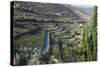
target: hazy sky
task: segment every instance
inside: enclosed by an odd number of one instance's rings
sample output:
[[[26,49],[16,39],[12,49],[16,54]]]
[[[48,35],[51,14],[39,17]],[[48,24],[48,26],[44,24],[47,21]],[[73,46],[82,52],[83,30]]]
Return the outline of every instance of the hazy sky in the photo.
[[[81,7],[89,8],[93,8],[93,5],[83,5],[71,4],[72,6]]]

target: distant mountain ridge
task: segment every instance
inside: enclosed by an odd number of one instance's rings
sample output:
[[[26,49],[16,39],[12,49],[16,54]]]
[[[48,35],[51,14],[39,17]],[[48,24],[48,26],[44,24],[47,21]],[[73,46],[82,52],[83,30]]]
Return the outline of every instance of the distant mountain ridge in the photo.
[[[90,16],[92,15],[93,11],[93,6],[88,6],[78,5],[74,5],[72,6],[76,8],[74,9],[77,9],[86,14]]]

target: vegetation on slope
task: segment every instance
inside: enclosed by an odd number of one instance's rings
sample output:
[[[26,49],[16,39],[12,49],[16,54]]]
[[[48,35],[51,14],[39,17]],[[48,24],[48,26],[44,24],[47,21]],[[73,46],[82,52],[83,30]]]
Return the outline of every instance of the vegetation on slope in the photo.
[[[81,42],[82,47],[84,51],[85,59],[85,61],[96,61],[97,59],[97,8],[98,7],[94,6],[94,11],[93,15],[92,20],[89,25],[88,25],[84,28]]]

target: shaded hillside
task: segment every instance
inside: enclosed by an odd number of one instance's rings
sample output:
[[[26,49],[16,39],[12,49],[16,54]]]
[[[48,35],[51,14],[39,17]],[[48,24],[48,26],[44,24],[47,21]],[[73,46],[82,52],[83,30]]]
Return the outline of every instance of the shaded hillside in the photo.
[[[81,15],[77,14],[78,10],[76,13],[75,10],[70,6],[72,5],[67,4],[66,6],[61,4],[56,4],[46,3],[42,3],[36,2],[32,3],[22,2],[15,1],[14,4],[14,15],[15,19],[20,19],[18,18],[22,19],[21,18],[29,19],[33,19],[34,18],[40,20],[40,19],[44,19],[51,20],[52,19],[53,21],[53,19],[57,20],[64,19],[71,20],[69,19],[74,20],[85,20],[81,17],[84,15],[79,16]],[[27,3],[27,5],[25,4]]]

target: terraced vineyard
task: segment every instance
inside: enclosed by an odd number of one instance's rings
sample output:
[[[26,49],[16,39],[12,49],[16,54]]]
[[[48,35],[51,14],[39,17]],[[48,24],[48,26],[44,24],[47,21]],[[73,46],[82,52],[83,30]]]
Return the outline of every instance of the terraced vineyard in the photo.
[[[92,15],[87,17],[86,18],[82,16],[88,16],[80,11],[80,14],[77,13],[75,8],[74,10],[71,5],[60,4],[42,3],[34,3],[24,2],[14,1],[13,10],[14,8],[13,27],[13,39],[14,37],[13,44],[13,57],[12,61],[13,65],[20,65],[43,64],[47,64],[62,63],[77,62],[92,61],[96,61],[97,59],[97,39],[96,22],[97,24],[96,17],[96,13],[97,7],[94,7],[94,13],[93,18]],[[92,20],[90,20],[90,19],[92,16]]]

